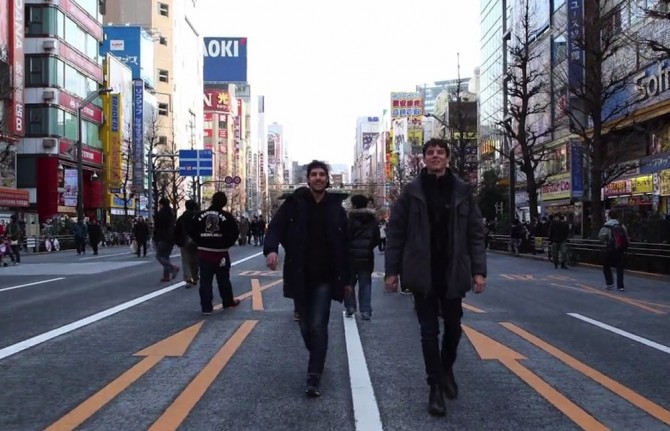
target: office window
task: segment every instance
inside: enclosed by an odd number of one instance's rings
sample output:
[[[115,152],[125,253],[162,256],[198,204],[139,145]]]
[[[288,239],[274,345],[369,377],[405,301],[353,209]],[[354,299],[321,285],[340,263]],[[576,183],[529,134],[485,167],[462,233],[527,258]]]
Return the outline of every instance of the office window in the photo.
[[[167,37],[163,36],[160,36],[159,39],[159,43],[162,45],[167,46],[168,44],[168,42]]]
[[[168,141],[166,136],[159,136],[158,145],[167,145]]]
[[[158,3],[158,11],[161,16],[168,17],[169,15],[169,6],[166,4],[162,3]]]
[[[166,116],[168,115],[169,107],[168,103],[159,103],[158,106],[158,114],[162,116]]]
[[[160,82],[167,83],[169,82],[169,71],[162,69],[158,69],[158,79]]]

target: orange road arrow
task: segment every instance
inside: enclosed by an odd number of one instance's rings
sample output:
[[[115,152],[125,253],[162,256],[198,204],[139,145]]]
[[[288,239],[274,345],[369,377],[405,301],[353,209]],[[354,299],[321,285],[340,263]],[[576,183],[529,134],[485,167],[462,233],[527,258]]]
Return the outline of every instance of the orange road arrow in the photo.
[[[280,279],[259,287],[259,292],[261,292],[275,286],[283,283],[283,279]],[[253,285],[252,287],[252,291],[250,291],[236,297],[236,299],[238,299],[241,301],[253,296]],[[219,304],[215,306],[214,305],[214,310],[219,310],[223,307],[221,306],[223,305]]]
[[[168,431],[177,430],[188,415],[205,393],[209,387],[224,368],[258,322],[254,320],[247,320],[241,325],[233,335],[222,347],[209,362],[182,392],[154,424],[149,429],[149,431]]]
[[[263,299],[261,287],[260,283],[258,279],[252,279],[251,282],[252,306],[252,310],[259,311],[264,310]]]
[[[531,371],[522,365],[519,361],[526,359],[523,355],[508,347],[469,327],[462,325],[465,333],[482,359],[489,360],[497,360],[530,386],[582,429],[592,431],[609,430],[606,426],[597,420]]]
[[[125,372],[120,376],[46,429],[46,431],[68,431],[73,430],[83,423],[155,366],[166,356],[178,357],[183,356],[204,323],[200,322],[138,352],[133,356],[144,356],[145,358]]]
[[[561,361],[567,365],[593,380],[647,413],[670,426],[670,411],[657,404],[587,365],[523,329],[518,326],[508,322],[502,322],[500,324],[517,335]]]

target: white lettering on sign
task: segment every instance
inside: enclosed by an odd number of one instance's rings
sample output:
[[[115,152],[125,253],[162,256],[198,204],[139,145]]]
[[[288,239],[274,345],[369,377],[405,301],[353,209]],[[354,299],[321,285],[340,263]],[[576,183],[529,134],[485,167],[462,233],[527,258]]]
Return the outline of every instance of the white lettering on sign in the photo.
[[[221,39],[219,40],[211,40],[205,44],[204,49],[204,57],[239,57],[239,40],[229,40]]]
[[[24,0],[14,0],[13,9],[14,14],[13,39],[13,84],[16,89],[13,94],[13,102],[14,132],[18,133],[22,135],[24,131],[24,103],[23,96],[24,74]]]
[[[670,71],[665,65],[664,61],[661,61],[656,64],[657,72],[648,76],[646,71],[643,71],[635,75],[634,79],[639,92],[637,99],[637,101],[643,101],[652,98],[670,90]]]

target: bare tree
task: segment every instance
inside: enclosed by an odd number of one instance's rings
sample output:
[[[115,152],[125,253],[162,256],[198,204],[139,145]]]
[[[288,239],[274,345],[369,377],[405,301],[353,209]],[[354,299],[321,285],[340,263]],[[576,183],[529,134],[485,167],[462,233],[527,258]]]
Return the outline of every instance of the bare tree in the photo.
[[[185,177],[182,176],[177,172],[179,168],[178,161],[175,157],[169,157],[164,160],[165,166],[163,169],[170,171],[167,175],[167,191],[166,195],[172,204],[172,208],[176,211],[181,203],[184,202],[187,197],[185,183]],[[173,131],[172,138],[170,142],[170,153],[175,154],[178,152]],[[194,190],[194,194],[197,194],[197,190]],[[194,200],[197,196],[193,196]]]
[[[667,31],[670,26],[670,3],[667,1],[660,1],[652,3],[647,0],[631,0],[634,7],[631,11],[633,18],[641,23],[640,28],[636,29],[633,37],[635,41],[639,42],[650,51],[651,56],[660,59],[670,58],[670,32]]]
[[[419,155],[400,155],[396,163],[393,164],[391,170],[391,177],[387,179],[387,183],[391,186],[387,195],[387,200],[391,203],[395,201],[400,195],[404,188],[408,184],[420,173],[421,167],[421,159]]]
[[[462,82],[460,72],[460,57],[458,54],[457,67],[458,71],[457,80],[457,88],[452,100],[447,102],[447,121],[450,134],[451,149],[451,164],[452,168],[459,177],[469,182],[472,180],[472,174],[477,172],[477,141],[476,137],[477,129],[477,104],[476,100],[469,100],[463,97],[463,93]]]
[[[579,30],[569,34],[570,38],[567,49],[568,63],[565,79],[568,103],[567,113],[571,131],[579,137],[587,164],[592,218],[592,233],[597,233],[602,224],[603,203],[600,198],[602,188],[624,174],[638,168],[638,162],[627,160],[626,151],[617,150],[616,146],[624,143],[611,138],[614,132],[631,125],[630,114],[634,106],[636,95],[627,93],[632,83],[630,60],[636,56],[630,52],[635,48],[622,30],[620,2],[616,0],[590,0],[577,2],[583,6],[583,12],[570,24]]]
[[[541,44],[536,43],[537,35],[536,15],[534,9],[535,2],[531,0],[522,0],[517,23],[509,48],[509,59],[508,69],[504,72],[503,81],[508,97],[507,106],[508,117],[497,124],[510,144],[510,148],[502,148],[496,150],[516,166],[525,176],[525,184],[528,195],[530,214],[531,218],[538,218],[538,192],[547,180],[547,173],[538,169],[547,159],[546,142],[551,139],[554,128],[549,121],[544,121],[544,114],[551,111],[551,78],[548,65],[543,63],[543,59],[550,56],[543,56]],[[517,152],[521,157],[516,157]]]
[[[157,115],[154,114],[149,124],[145,125],[145,140],[144,144],[147,155],[151,154],[151,166],[146,166],[144,170],[150,170],[152,174],[149,186],[151,190],[151,202],[153,214],[149,214],[149,218],[154,216],[158,208],[158,202],[161,197],[165,196],[165,190],[167,186],[168,179],[165,174],[159,172],[162,170],[167,169],[166,164],[166,159],[162,157],[155,157],[166,152],[165,143],[161,141],[161,137],[159,133],[159,124]]]

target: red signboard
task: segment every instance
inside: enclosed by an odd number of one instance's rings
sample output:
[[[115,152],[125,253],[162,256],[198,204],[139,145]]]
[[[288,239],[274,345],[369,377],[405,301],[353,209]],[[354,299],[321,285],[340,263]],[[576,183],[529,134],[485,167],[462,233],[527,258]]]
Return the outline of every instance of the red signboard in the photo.
[[[24,115],[24,96],[23,98],[24,79],[24,0],[10,0],[9,22],[11,27],[10,32],[10,58],[12,70],[12,93],[10,113],[10,130],[14,135],[23,136],[25,132]],[[7,17],[1,17],[2,21]]]
[[[103,41],[103,32],[102,25],[94,18],[90,16],[87,12],[82,9],[72,0],[61,0],[60,5],[70,17],[95,37],[99,41]]]
[[[30,207],[29,196],[29,192],[26,190],[15,189],[9,188],[0,188],[0,207]]]
[[[88,74],[91,78],[95,79],[98,83],[102,83],[104,79],[102,67],[76,51],[64,43],[59,43],[59,54],[68,61]]]
[[[230,113],[231,109],[230,104],[230,96],[227,91],[217,90],[204,90],[204,107],[205,111],[215,111],[223,113]]]
[[[212,137],[213,131],[212,129],[204,129],[204,137],[206,138],[210,138]]]
[[[89,104],[82,109],[82,117],[98,124],[103,124],[103,113],[102,109],[92,104]],[[76,113],[77,108],[81,101],[79,98],[70,95],[64,91],[60,91],[59,96],[59,104],[63,107],[67,109]]]
[[[224,139],[227,138],[227,129],[219,129],[219,137]]]
[[[101,150],[89,147],[90,146],[83,145],[82,150],[82,159],[85,164],[97,165],[100,166],[103,162],[103,154]],[[59,154],[63,157],[72,160],[76,160],[76,145],[67,141],[61,140],[59,143]]]

